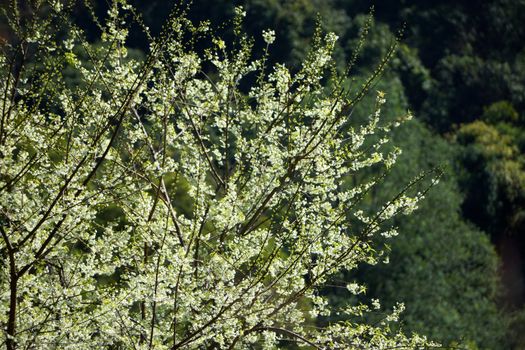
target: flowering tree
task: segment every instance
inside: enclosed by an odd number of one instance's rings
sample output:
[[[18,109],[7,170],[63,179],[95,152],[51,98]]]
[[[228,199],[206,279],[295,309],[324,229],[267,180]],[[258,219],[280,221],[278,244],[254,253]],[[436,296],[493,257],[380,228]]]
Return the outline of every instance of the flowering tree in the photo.
[[[409,183],[375,213],[359,211],[361,201],[382,177],[348,187],[347,177],[369,167],[391,168],[399,151],[385,148],[387,132],[396,125],[380,121],[380,109],[386,98],[379,91],[376,106],[363,126],[352,126],[348,123],[353,108],[373,84],[388,58],[357,92],[343,87],[345,76],[337,74],[331,55],[337,36],[317,32],[310,53],[296,74],[283,65],[267,67],[265,53],[261,59],[252,59],[251,40],[241,33],[242,9],[238,9],[234,24],[236,40],[228,44],[210,32],[208,23],[191,24],[180,9],[173,12],[158,39],[151,38],[150,52],[144,61],[126,58],[127,25],[132,21],[141,25],[140,16],[123,0],[114,1],[103,24],[93,17],[101,32],[101,45],[89,45],[82,31],[68,18],[69,2],[55,1],[38,3],[21,13],[16,3],[5,12],[11,31],[1,56],[0,195],[0,286],[0,343],[8,349],[112,349],[249,348],[255,344],[264,348],[283,346],[290,341],[317,348],[389,349],[394,348],[421,348],[432,344],[417,335],[407,337],[389,327],[397,318],[402,306],[373,324],[366,322],[366,315],[380,308],[378,302],[357,303],[336,311],[347,317],[322,328],[315,327],[315,317],[332,312],[318,290],[338,271],[354,269],[359,263],[376,263],[383,254],[371,244],[374,235],[394,236],[395,230],[384,225],[396,214],[412,212],[422,194],[407,196],[409,190],[423,175]],[[364,293],[364,286],[348,283],[348,295]],[[212,44],[205,50],[192,49],[198,40]],[[262,35],[269,47],[275,36],[269,30]],[[240,82],[249,82],[251,88],[242,90]],[[68,82],[73,71],[77,83]]]

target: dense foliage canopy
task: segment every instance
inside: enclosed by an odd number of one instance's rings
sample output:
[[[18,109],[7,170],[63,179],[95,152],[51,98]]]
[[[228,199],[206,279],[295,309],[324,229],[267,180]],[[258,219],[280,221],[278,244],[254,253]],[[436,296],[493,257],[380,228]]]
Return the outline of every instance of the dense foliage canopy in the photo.
[[[143,25],[138,13],[123,0],[113,2],[104,21],[93,17],[101,33],[98,45],[91,44],[69,14],[71,2],[33,3],[25,14],[15,4],[6,15],[12,30],[0,62],[3,95],[0,134],[1,284],[0,304],[1,344],[8,348],[111,349],[247,348],[255,344],[264,348],[287,346],[291,342],[315,347],[372,349],[419,348],[436,345],[420,335],[406,335],[393,326],[403,308],[401,303],[390,312],[381,311],[378,299],[359,301],[334,310],[320,290],[336,272],[355,270],[360,264],[375,264],[384,258],[384,251],[373,242],[376,236],[391,237],[397,234],[392,218],[411,213],[434,181],[432,171],[403,179],[396,192],[373,210],[362,202],[384,176],[365,177],[348,187],[347,179],[372,169],[388,172],[400,151],[387,147],[389,133],[411,115],[390,121],[380,119],[386,95],[379,90],[368,116],[355,125],[348,118],[380,74],[393,49],[358,89],[344,87],[347,77],[338,73],[332,57],[337,35],[316,30],[310,50],[296,73],[281,64],[269,65],[266,52],[276,38],[271,29],[261,33],[266,46],[261,58],[252,59],[252,40],[242,32],[243,8],[236,8],[233,20],[234,39],[228,42],[213,33],[208,22],[194,23],[186,18],[184,8],[175,8],[156,38],[143,26],[150,43],[144,60],[127,56],[126,41],[131,24]],[[333,310],[345,318],[316,328],[317,316],[329,316]],[[349,297],[362,293],[364,286],[354,281],[345,286]],[[378,322],[367,322],[367,314],[375,314]],[[426,187],[420,192],[415,187],[423,182]]]

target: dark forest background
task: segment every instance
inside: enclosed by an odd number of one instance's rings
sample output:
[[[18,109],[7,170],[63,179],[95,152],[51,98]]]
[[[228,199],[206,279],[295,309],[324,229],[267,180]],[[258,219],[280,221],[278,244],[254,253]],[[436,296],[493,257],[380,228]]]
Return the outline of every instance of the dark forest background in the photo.
[[[247,13],[245,29],[255,40],[255,52],[263,52],[265,46],[260,33],[266,29],[275,29],[277,39],[270,51],[271,61],[297,67],[305,55],[319,17],[325,31],[334,31],[340,38],[336,54],[340,63],[350,60],[373,5],[373,17],[363,49],[348,84],[357,84],[373,70],[403,29],[403,35],[396,52],[376,89],[385,91],[388,101],[383,115],[396,118],[411,110],[416,118],[393,134],[394,144],[404,150],[395,169],[387,178],[384,186],[367,200],[371,208],[399,188],[400,184],[423,170],[444,165],[445,175],[413,215],[398,220],[400,235],[390,242],[390,263],[361,267],[356,274],[337,276],[341,281],[360,280],[368,284],[367,297],[377,297],[389,308],[398,300],[406,304],[402,325],[406,332],[417,331],[450,346],[461,344],[473,349],[525,349],[525,16],[525,0],[496,0],[484,1],[462,0],[397,0],[372,2],[363,0],[194,0],[188,14],[194,21],[209,20],[225,38],[232,37],[231,23],[236,5],[242,5]],[[175,3],[165,0],[134,1],[153,34],[158,32]],[[138,55],[148,50],[146,37],[138,27],[131,31],[128,45]],[[86,7],[79,5],[75,15],[77,21],[87,27],[93,40],[98,34]],[[333,304],[353,302],[340,297],[337,288],[328,287],[323,293],[330,295]],[[372,90],[370,101],[364,101],[355,112],[356,118],[369,112],[375,96]],[[92,4],[99,17],[104,17],[108,6],[105,0],[96,0]]]

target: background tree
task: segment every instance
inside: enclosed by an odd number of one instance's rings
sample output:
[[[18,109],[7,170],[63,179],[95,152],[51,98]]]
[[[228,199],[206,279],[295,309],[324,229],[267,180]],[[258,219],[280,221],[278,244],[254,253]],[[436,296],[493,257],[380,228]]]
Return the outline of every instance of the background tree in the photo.
[[[383,262],[373,266],[364,265],[355,271],[335,276],[325,291],[334,305],[343,305],[356,301],[347,297],[340,287],[341,280],[352,280],[367,284],[366,296],[380,299],[387,308],[393,308],[400,299],[406,307],[402,321],[403,329],[429,335],[443,344],[453,347],[461,340],[462,345],[477,349],[505,349],[511,346],[505,335],[508,320],[499,309],[497,301],[501,294],[497,269],[499,265],[496,253],[486,234],[461,217],[462,195],[459,189],[459,180],[454,171],[458,157],[464,154],[464,149],[456,144],[451,144],[427,128],[421,121],[414,119],[392,133],[391,145],[403,149],[396,164],[384,179],[383,186],[372,192],[366,200],[367,205],[373,210],[396,191],[395,187],[404,177],[417,175],[417,169],[446,166],[445,175],[420,204],[419,209],[409,217],[402,217],[395,221],[400,234],[393,239],[377,237],[375,241],[378,246],[387,244],[389,255]],[[391,71],[384,75],[377,87],[386,92],[389,102],[383,111],[393,121],[406,110],[408,101],[404,95],[401,80]],[[354,113],[354,117],[366,115],[365,107],[371,102],[365,99]],[[366,45],[373,45],[373,38]],[[328,320],[340,317],[332,315]]]

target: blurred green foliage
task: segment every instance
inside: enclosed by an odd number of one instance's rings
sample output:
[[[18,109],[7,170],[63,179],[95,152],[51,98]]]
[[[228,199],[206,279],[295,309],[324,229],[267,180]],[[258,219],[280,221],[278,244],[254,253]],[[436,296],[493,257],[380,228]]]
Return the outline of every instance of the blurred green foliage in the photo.
[[[390,251],[388,264],[383,263],[373,266],[363,266],[356,275],[337,276],[339,280],[349,281],[358,280],[368,286],[367,296],[377,298],[388,308],[392,308],[398,302],[405,302],[406,309],[403,314],[403,326],[406,331],[419,332],[439,341],[448,346],[467,345],[474,349],[507,349],[506,328],[508,317],[499,309],[497,301],[501,294],[500,283],[497,271],[499,259],[487,235],[463,217],[461,209],[463,199],[454,165],[464,152],[462,146],[447,141],[416,119],[396,130],[393,135],[393,145],[404,150],[393,170],[389,173],[381,187],[375,191],[369,203],[371,207],[394,196],[401,186],[424,170],[440,166],[446,169],[445,174],[437,185],[428,192],[419,209],[407,217],[400,218],[396,223],[399,233],[396,237],[384,240]],[[387,100],[385,118],[395,117],[406,112],[408,105],[401,81],[395,74],[388,73],[377,87],[386,92]],[[352,301],[338,288],[329,288],[326,292],[332,295],[332,303],[342,305]],[[357,113],[366,113],[367,103],[363,103]],[[416,190],[425,191],[429,184],[421,183]]]
[[[450,145],[419,122],[415,121],[395,134],[395,140],[404,151],[397,166],[386,182],[392,188],[408,176],[415,176],[418,169],[447,164],[447,172],[438,185],[427,193],[427,197],[415,214],[398,221],[400,235],[391,241],[391,255],[389,264],[364,269],[363,276],[374,294],[391,307],[396,300],[406,302],[405,320],[406,329],[422,332],[449,345],[462,338],[482,349],[505,349],[503,319],[497,308],[498,279],[497,275],[498,259],[494,248],[485,234],[461,217],[462,198],[455,175],[451,170],[451,162],[459,151],[457,147]]]

